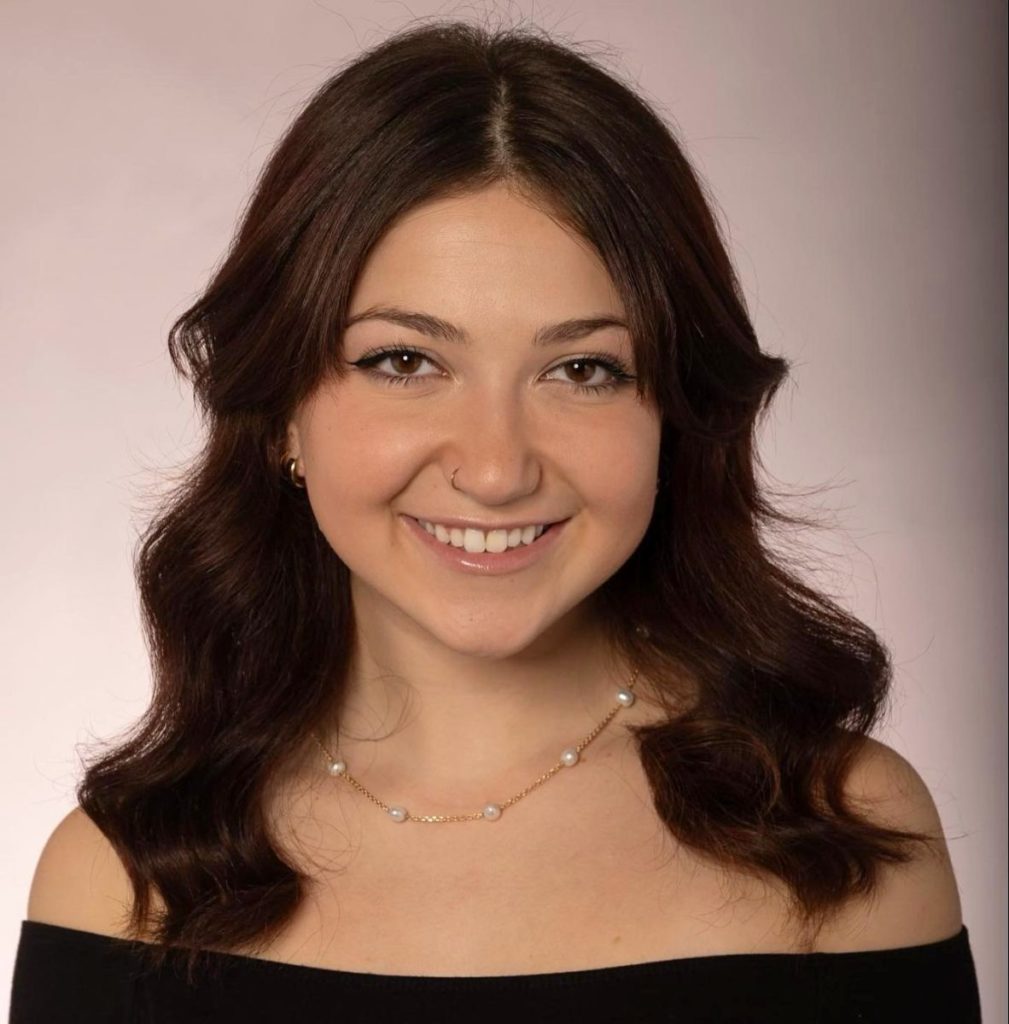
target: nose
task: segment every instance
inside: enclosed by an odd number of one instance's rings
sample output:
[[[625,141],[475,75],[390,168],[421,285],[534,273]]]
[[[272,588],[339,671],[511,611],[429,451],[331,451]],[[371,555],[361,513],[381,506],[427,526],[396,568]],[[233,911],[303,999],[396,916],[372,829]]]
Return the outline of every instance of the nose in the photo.
[[[542,478],[542,456],[543,430],[530,423],[520,403],[504,395],[489,395],[485,390],[461,400],[452,412],[442,459],[446,481],[454,474],[454,488],[468,494],[477,502],[488,507],[513,503],[535,492]]]

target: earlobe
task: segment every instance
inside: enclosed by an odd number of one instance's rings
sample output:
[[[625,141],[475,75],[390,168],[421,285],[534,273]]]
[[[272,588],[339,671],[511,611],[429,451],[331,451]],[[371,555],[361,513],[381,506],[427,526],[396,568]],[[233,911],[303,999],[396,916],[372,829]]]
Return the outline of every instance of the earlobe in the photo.
[[[281,469],[283,473],[293,486],[299,489],[305,489],[305,476],[297,471],[301,460],[301,449],[299,432],[296,424],[292,421],[288,424],[286,449],[282,456]]]

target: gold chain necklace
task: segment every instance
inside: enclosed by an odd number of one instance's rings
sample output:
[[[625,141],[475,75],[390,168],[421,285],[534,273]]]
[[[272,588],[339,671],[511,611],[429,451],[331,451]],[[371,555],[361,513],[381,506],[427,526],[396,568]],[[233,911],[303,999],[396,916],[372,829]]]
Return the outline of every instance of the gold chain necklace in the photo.
[[[348,772],[346,762],[328,751],[318,735],[314,737],[326,758],[327,772],[334,777],[344,778],[367,798],[385,811],[394,822],[413,821],[431,823],[483,820],[494,821],[499,819],[503,811],[544,783],[563,768],[578,765],[582,751],[597,737],[621,709],[631,707],[637,699],[632,689],[639,673],[636,669],[627,687],[618,690],[615,696],[617,704],[594,730],[574,746],[565,748],[554,766],[522,791],[500,804],[488,803],[479,811],[463,815],[413,815],[404,807],[397,805],[388,805],[375,796]]]

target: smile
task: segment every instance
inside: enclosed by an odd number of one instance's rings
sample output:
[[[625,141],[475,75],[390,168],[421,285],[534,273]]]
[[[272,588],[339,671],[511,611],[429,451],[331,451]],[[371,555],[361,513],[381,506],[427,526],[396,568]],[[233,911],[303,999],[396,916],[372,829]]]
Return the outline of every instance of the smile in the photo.
[[[546,529],[545,525],[530,525],[509,530],[497,529],[487,531],[469,527],[464,528],[452,527],[419,519],[418,522],[441,543],[464,549],[470,553],[500,553],[508,549],[533,543]]]
[[[437,524],[423,523],[412,516],[402,515],[401,519],[413,537],[444,566],[465,572],[487,575],[497,575],[515,572],[533,565],[543,559],[554,547],[569,520],[542,526],[532,525],[507,531],[494,529],[488,533],[474,529],[447,528]]]

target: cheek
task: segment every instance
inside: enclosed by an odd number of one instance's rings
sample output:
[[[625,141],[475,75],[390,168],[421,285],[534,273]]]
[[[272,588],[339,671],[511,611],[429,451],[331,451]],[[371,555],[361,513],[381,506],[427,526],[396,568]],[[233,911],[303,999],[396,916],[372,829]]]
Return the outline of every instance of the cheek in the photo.
[[[661,436],[660,425],[656,418],[643,414],[615,418],[595,429],[583,433],[576,439],[572,436],[567,461],[572,465],[572,475],[586,499],[596,504],[600,511],[609,510],[615,515],[633,518],[645,506],[646,520],[655,495],[660,440]]]
[[[318,401],[302,434],[302,446],[306,464],[307,496],[314,515],[324,536],[341,555],[358,543],[362,515],[380,501],[387,500],[389,476],[386,464],[390,457],[388,444],[376,444],[377,437],[387,438],[375,423],[342,394],[340,400]]]
[[[367,502],[388,486],[392,469],[404,457],[399,440],[405,433],[397,428],[395,419],[378,404],[359,401],[352,388],[345,385],[338,391],[335,384],[330,391],[321,393],[308,419],[302,442],[306,461],[306,472],[320,503],[345,505],[350,508]]]
[[[377,456],[370,456],[367,448],[342,446],[328,449],[325,458],[316,462],[308,482],[307,495],[317,525],[329,546],[349,569],[360,576],[367,577],[374,572],[375,565],[387,558],[395,524],[391,515],[388,520],[388,535],[379,526],[376,515],[389,501],[388,477],[376,463]]]
[[[356,537],[374,514],[376,508],[390,500],[392,472],[386,463],[389,455],[383,450],[375,450],[366,446],[350,445],[344,438],[340,443],[329,446],[321,456],[317,454],[308,475],[308,499],[321,530],[334,547],[341,548],[341,539]],[[369,521],[372,530],[375,522]]]
[[[626,555],[635,548],[647,529],[652,517],[656,495],[655,474],[650,465],[636,459],[619,467],[614,465],[609,472],[600,475],[602,480],[591,493],[585,496],[593,521],[606,531],[609,543]]]

